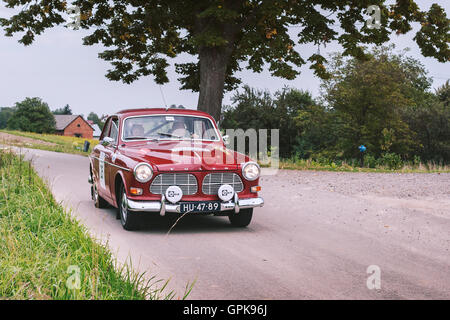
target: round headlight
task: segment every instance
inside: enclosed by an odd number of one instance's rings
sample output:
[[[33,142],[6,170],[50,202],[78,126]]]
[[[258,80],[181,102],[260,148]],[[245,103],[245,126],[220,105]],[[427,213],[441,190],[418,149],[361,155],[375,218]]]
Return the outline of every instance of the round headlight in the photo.
[[[150,165],[146,163],[141,163],[137,165],[136,166],[134,170],[134,175],[137,181],[141,182],[142,183],[148,182],[152,177],[153,173],[153,171]]]
[[[258,164],[253,162],[247,162],[249,163],[245,163],[242,167],[242,174],[244,177],[246,179],[250,181],[256,180],[260,175],[260,168]]]

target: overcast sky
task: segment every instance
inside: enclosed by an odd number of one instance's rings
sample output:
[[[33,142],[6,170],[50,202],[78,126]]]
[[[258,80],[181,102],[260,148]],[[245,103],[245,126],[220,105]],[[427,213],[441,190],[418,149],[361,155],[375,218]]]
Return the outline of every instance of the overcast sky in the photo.
[[[109,80],[104,76],[110,67],[109,63],[96,57],[102,51],[100,46],[82,46],[82,37],[88,34],[85,30],[71,30],[60,26],[41,34],[31,46],[26,47],[17,42],[18,37],[9,38],[4,36],[4,32],[0,28],[0,107],[12,106],[26,97],[41,97],[53,110],[69,104],[75,114],[87,114],[91,111],[101,114],[111,114],[121,109],[139,107],[164,107],[161,89],[168,105],[181,104],[189,108],[196,108],[198,94],[185,90],[179,90],[178,76],[174,71],[174,62],[186,61],[190,57],[184,56],[171,61],[169,72],[170,83],[164,85],[160,88],[151,77],[145,77],[129,85]],[[284,86],[289,86],[310,91],[316,97],[319,93],[319,81],[312,73],[307,65],[301,69],[301,73],[296,79],[291,81],[273,77],[267,71],[257,74],[247,71],[240,72],[243,83],[259,89],[267,89],[274,92]],[[450,63],[440,63],[433,59],[421,56],[419,48],[412,39],[416,32],[411,32],[406,35],[393,36],[392,40],[399,50],[410,47],[409,55],[421,61],[425,66],[433,80],[434,89],[443,84],[450,76]],[[450,1],[446,0],[429,1],[425,0],[417,0],[421,9],[428,9],[431,4],[436,2],[446,9],[447,16],[450,16]],[[302,46],[297,48],[305,59],[318,50],[316,46]],[[335,43],[319,48],[322,54],[337,51],[341,48]],[[8,17],[13,11],[4,7],[1,1],[0,8],[0,17]],[[229,104],[232,93],[226,93],[223,104]],[[294,38],[299,29],[292,28],[291,31]]]

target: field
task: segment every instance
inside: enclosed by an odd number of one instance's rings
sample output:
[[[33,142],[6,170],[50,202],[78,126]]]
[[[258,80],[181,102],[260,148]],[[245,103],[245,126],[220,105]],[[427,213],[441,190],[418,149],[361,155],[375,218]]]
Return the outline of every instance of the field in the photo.
[[[95,139],[88,139],[73,137],[48,134],[42,134],[27,132],[4,130],[0,130],[0,144],[37,149],[75,154],[87,155],[91,152],[93,147],[99,143],[99,141]],[[84,152],[83,148],[85,141],[89,141],[90,145],[88,152]]]
[[[57,204],[48,188],[35,172],[30,162],[26,162],[18,156],[4,148],[0,150],[0,297],[10,299],[169,299],[174,297],[174,292],[164,293],[167,282],[157,280],[144,274],[136,274],[129,264],[119,265],[105,244],[101,244],[90,237],[86,229],[76,220],[58,203]]]

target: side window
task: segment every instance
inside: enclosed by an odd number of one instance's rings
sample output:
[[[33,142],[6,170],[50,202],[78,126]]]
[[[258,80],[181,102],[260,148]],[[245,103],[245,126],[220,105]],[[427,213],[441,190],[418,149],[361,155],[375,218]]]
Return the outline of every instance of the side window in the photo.
[[[114,144],[118,144],[118,118],[109,118],[105,124],[104,128],[101,135],[100,140],[102,140],[106,137],[112,138],[114,140]]]
[[[117,145],[118,141],[118,120],[117,118],[113,118],[111,122],[111,128],[110,132],[109,137],[113,139],[116,145]]]
[[[109,118],[106,122],[103,129],[102,133],[100,137],[100,141],[104,139],[104,138],[109,136],[109,134],[111,123],[111,118]]]

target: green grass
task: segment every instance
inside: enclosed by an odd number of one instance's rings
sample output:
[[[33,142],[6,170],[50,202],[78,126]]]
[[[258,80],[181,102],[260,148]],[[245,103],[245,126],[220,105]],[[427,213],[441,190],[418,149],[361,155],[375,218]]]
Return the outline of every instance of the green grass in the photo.
[[[74,154],[78,154],[86,156],[89,155],[92,150],[99,142],[98,140],[94,139],[89,139],[66,136],[55,135],[51,134],[41,134],[29,132],[16,131],[8,130],[0,130],[2,132],[14,135],[33,139],[51,143],[56,145],[52,145],[42,144],[37,141],[34,143],[21,144],[16,143],[12,143],[13,145],[35,149]],[[90,147],[88,152],[83,152],[83,147],[86,140],[90,142]]]
[[[138,274],[134,272],[130,264],[119,265],[106,246],[101,244],[89,236],[87,230],[58,204],[47,187],[34,171],[31,164],[22,160],[19,156],[0,148],[0,297],[8,299],[171,299],[176,297],[174,292],[165,293],[168,281],[159,281],[152,277],[148,279],[144,273]],[[189,293],[192,287],[186,289],[184,299]],[[79,283],[76,279],[77,267],[79,271]]]

